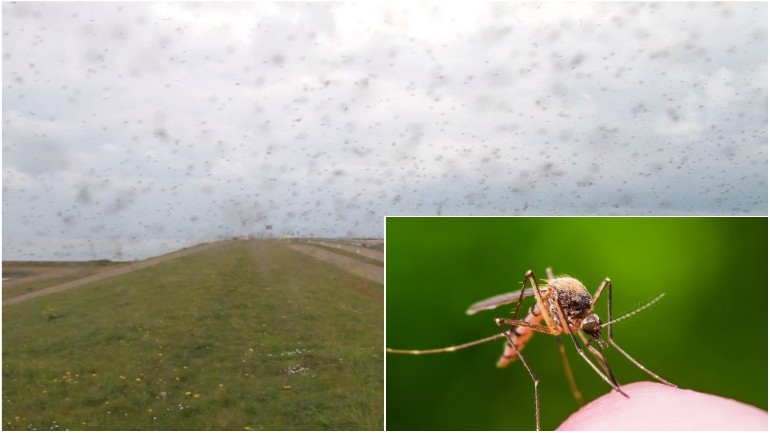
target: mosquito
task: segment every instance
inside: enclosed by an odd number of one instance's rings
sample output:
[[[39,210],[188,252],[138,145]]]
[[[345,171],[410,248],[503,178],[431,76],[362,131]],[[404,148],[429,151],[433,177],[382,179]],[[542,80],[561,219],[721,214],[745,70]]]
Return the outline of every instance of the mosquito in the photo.
[[[578,353],[608,385],[623,396],[628,397],[621,389],[602,352],[611,345],[636,366],[658,381],[669,386],[677,387],[646,368],[617,345],[613,338],[612,324],[629,317],[649,307],[662,298],[662,294],[640,308],[613,320],[611,300],[612,290],[611,280],[607,278],[600,284],[593,298],[581,282],[569,276],[554,277],[552,269],[546,269],[547,279],[544,286],[540,287],[532,270],[527,271],[520,290],[495,296],[471,305],[466,312],[471,315],[480,311],[493,309],[506,304],[516,303],[513,319],[497,318],[495,322],[501,333],[483,339],[445,348],[426,350],[411,350],[387,349],[388,353],[419,355],[452,352],[502,338],[506,339],[502,355],[497,362],[497,367],[503,368],[519,358],[534,382],[536,429],[540,430],[539,380],[521,353],[530,338],[537,332],[555,336],[557,345],[572,393],[579,405],[583,405],[584,401],[575,381],[561,339],[562,332],[568,334],[573,342]],[[593,309],[605,288],[607,292],[607,305],[608,321],[604,324]],[[523,298],[535,296],[536,303],[531,306],[524,320],[518,319]],[[596,362],[591,361],[580,344],[578,337]],[[607,327],[607,342],[601,338],[603,327]],[[532,287],[527,288],[528,281]]]

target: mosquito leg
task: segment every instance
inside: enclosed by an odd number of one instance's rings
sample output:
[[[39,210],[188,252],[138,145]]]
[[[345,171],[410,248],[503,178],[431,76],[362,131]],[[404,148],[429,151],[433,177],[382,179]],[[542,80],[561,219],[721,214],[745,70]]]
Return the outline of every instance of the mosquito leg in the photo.
[[[535,395],[536,430],[541,430],[540,425],[540,413],[539,390],[539,380],[530,367],[513,341],[509,333],[504,328],[501,323],[502,323],[501,319],[496,319],[497,326],[508,341],[508,343],[514,350],[531,377],[534,383]],[[518,321],[510,321],[513,322],[520,322]],[[522,322],[525,323],[529,322]]]
[[[577,385],[572,372],[570,366],[560,335],[556,335],[556,340],[558,348],[569,384],[574,397],[576,400],[579,406],[583,406],[585,403],[583,399],[582,394],[579,389]]]
[[[533,380],[535,392],[536,428],[540,430],[539,380],[521,354],[521,352],[512,339],[510,332],[515,332],[515,327],[520,326],[527,327],[536,331],[553,335],[559,335],[561,331],[553,326],[553,323],[548,313],[534,274],[531,270],[528,270],[525,275],[519,297],[514,314],[514,319],[507,319],[503,318],[495,320],[498,327],[506,338],[510,347],[515,351],[517,358],[521,359],[522,363],[525,367]],[[531,283],[537,302],[537,304],[548,326],[543,326],[518,319],[527,281],[528,279]],[[503,324],[511,326],[509,332],[504,329]],[[549,269],[545,272],[552,277],[552,274]]]
[[[520,307],[523,299],[527,281],[530,281],[536,297],[536,299],[540,300],[540,295],[538,285],[533,273],[530,269],[525,274],[525,275],[520,292],[519,299],[518,299],[514,314],[514,320],[519,318]],[[542,302],[538,301],[538,305]]]
[[[525,285],[527,278],[531,282],[537,302],[538,307],[548,328],[552,330],[556,328],[551,317],[548,313],[547,305],[543,297],[547,295],[540,292],[534,273],[529,269],[525,275]],[[549,276],[553,276],[550,268],[545,271]],[[522,290],[519,301],[519,306],[523,295],[524,288],[522,286]],[[520,310],[517,304],[516,314]],[[518,319],[518,315],[514,315],[514,318]]]
[[[576,334],[581,340],[586,347],[590,349],[589,350],[596,361],[601,365],[605,372],[609,377],[609,373],[608,370],[600,357],[595,353],[594,348],[590,345],[590,341],[581,333]]]
[[[449,347],[437,349],[419,350],[408,350],[387,348],[386,351],[389,353],[403,354],[420,355],[452,352],[488,342],[500,338],[505,338],[508,334],[496,334],[496,335],[467,343]],[[514,316],[517,320],[524,295],[527,282],[530,281],[535,292],[539,292],[536,280],[533,275],[532,271],[528,271],[525,276],[517,303]],[[523,322],[528,325],[528,322]]]
[[[405,354],[418,355],[453,352],[470,347],[505,337],[505,335],[495,334],[495,335],[467,343],[449,347],[437,349],[419,350],[407,350],[386,348],[387,353]]]
[[[605,288],[605,287],[609,287],[610,291],[611,289],[611,281],[609,278],[605,278],[595,293],[595,294],[592,300],[591,307],[593,309],[600,296]]]
[[[586,348],[591,352],[594,357],[600,364],[613,383],[618,383],[608,364],[605,358],[601,352],[592,346],[591,347],[590,342],[586,344]]]
[[[586,348],[587,348],[598,364],[601,366],[605,373],[610,379],[614,383],[618,383],[607,362],[606,359],[601,352],[601,346],[598,348],[594,348],[590,343],[596,341],[592,339],[587,339],[582,333],[578,333],[578,335],[581,339]]]
[[[673,387],[678,388],[678,386],[667,381],[651,371],[634,359],[617,345],[613,340],[610,340],[610,344],[612,344],[618,351],[639,368],[660,382]]]
[[[504,318],[499,318],[494,320],[498,325],[502,324],[514,326],[521,326],[529,328],[535,331],[547,334],[554,335],[558,335],[562,332],[560,330],[537,324],[536,324],[522,320],[516,320]],[[509,337],[509,343],[512,343],[511,339]]]
[[[534,273],[529,269],[525,274],[524,278],[515,309],[513,322],[509,319],[499,319],[498,326],[499,328],[501,322],[510,325],[511,325],[508,333],[513,333],[518,336],[520,336],[515,329],[516,325],[523,324],[523,326],[532,327],[532,323],[519,319],[520,308],[523,300],[526,286],[528,281],[531,283],[532,287],[537,303],[530,312],[534,315],[535,308],[540,309],[540,316],[544,310],[545,312],[544,306],[545,304],[541,297],[540,291]],[[547,314],[542,316],[546,319],[546,323],[550,327],[540,327],[539,331],[553,334],[550,319]],[[508,345],[514,347],[512,343]],[[504,351],[504,356],[507,358]]]
[[[600,286],[594,298],[594,303],[595,303],[605,286],[607,287],[608,317],[608,342],[613,346],[624,356],[640,369],[660,382],[674,387],[678,387],[677,386],[665,380],[645,367],[633,358],[615,343],[613,339],[612,320],[612,315],[611,311],[612,305],[611,297],[612,293],[611,281],[607,278]]]
[[[620,388],[617,381],[609,379],[606,374],[599,369],[587,356],[581,347],[570,326],[569,326],[564,313],[561,307],[561,300],[557,296],[557,301],[555,304],[557,308],[558,318],[563,324],[561,329],[566,329],[572,339],[578,353],[596,372],[607,383],[614,389],[623,395],[628,397]],[[606,359],[602,362],[606,365]]]
[[[628,397],[620,388],[619,384],[614,379],[614,377],[611,379],[606,376],[586,355],[583,350],[580,346],[572,331],[568,330],[571,337],[575,345],[576,349],[580,355],[596,372],[608,384],[614,389],[624,396]],[[602,363],[606,365],[606,359]]]

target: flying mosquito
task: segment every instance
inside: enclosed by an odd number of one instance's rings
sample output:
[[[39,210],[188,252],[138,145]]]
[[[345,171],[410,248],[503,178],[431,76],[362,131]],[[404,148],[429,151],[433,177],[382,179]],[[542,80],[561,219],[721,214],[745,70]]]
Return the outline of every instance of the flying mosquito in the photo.
[[[563,332],[569,334],[579,354],[607,384],[624,396],[629,398],[620,388],[602,352],[611,345],[636,366],[661,383],[677,387],[643,366],[618,346],[613,339],[612,324],[631,316],[649,307],[662,298],[663,293],[645,305],[612,321],[611,281],[608,277],[601,283],[593,297],[579,280],[566,276],[555,277],[549,267],[546,271],[548,281],[540,288],[532,271],[527,271],[519,291],[498,295],[471,305],[467,311],[469,315],[485,310],[493,309],[506,304],[516,303],[513,319],[499,318],[494,320],[501,333],[485,338],[456,346],[429,350],[410,350],[386,349],[389,353],[421,355],[455,351],[501,338],[507,340],[497,366],[502,368],[519,358],[534,382],[536,429],[540,430],[539,380],[521,353],[534,331],[555,336],[557,344],[572,393],[580,406],[584,401],[572,374],[560,336]],[[608,321],[604,324],[594,311],[595,305],[606,288]],[[537,301],[529,309],[525,320],[518,319],[523,298],[533,296]],[[579,342],[578,337],[601,368],[589,359]],[[607,342],[600,337],[603,327],[607,327]],[[532,288],[526,287],[529,281]],[[545,326],[539,324],[544,320]]]

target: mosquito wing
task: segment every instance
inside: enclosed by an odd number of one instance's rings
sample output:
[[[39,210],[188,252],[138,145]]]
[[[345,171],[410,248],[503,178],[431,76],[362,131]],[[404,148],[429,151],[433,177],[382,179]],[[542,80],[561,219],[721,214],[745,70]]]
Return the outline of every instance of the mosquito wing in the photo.
[[[479,302],[475,303],[469,307],[466,312],[469,316],[480,311],[493,309],[506,304],[517,302],[520,296],[521,291],[516,291],[495,296]],[[524,292],[523,296],[526,297],[534,296],[534,289],[528,287]]]

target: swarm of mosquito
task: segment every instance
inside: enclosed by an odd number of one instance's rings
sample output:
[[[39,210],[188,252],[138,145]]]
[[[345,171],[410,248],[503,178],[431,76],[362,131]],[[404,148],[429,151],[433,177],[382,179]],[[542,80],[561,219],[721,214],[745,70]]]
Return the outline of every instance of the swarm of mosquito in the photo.
[[[620,388],[602,351],[611,345],[636,366],[660,382],[673,387],[677,387],[647,369],[618,346],[613,339],[612,325],[628,318],[652,306],[663,297],[664,292],[643,306],[612,320],[611,300],[612,288],[611,280],[607,277],[600,285],[593,297],[577,279],[567,276],[555,277],[549,267],[546,271],[547,277],[539,287],[533,271],[527,271],[519,291],[494,296],[471,305],[466,312],[470,315],[485,310],[493,309],[506,304],[516,303],[513,313],[513,319],[505,318],[494,319],[500,334],[467,343],[439,349],[423,350],[410,350],[386,349],[391,353],[419,355],[452,352],[501,338],[507,339],[503,352],[496,366],[502,368],[519,358],[533,380],[535,391],[535,406],[536,428],[540,431],[539,380],[521,353],[530,338],[537,332],[555,336],[567,378],[574,397],[582,405],[583,399],[572,374],[560,336],[564,333],[569,335],[579,354],[605,382],[622,395],[629,398]],[[607,289],[607,322],[603,323],[594,310],[598,298]],[[523,299],[531,296],[537,300],[529,309],[524,320],[518,319]],[[602,330],[607,327],[607,342],[602,339]],[[591,354],[601,369],[587,357],[586,351]],[[585,350],[581,347],[577,337],[582,341]],[[528,281],[532,287],[526,288]],[[545,326],[539,324],[546,321]]]

